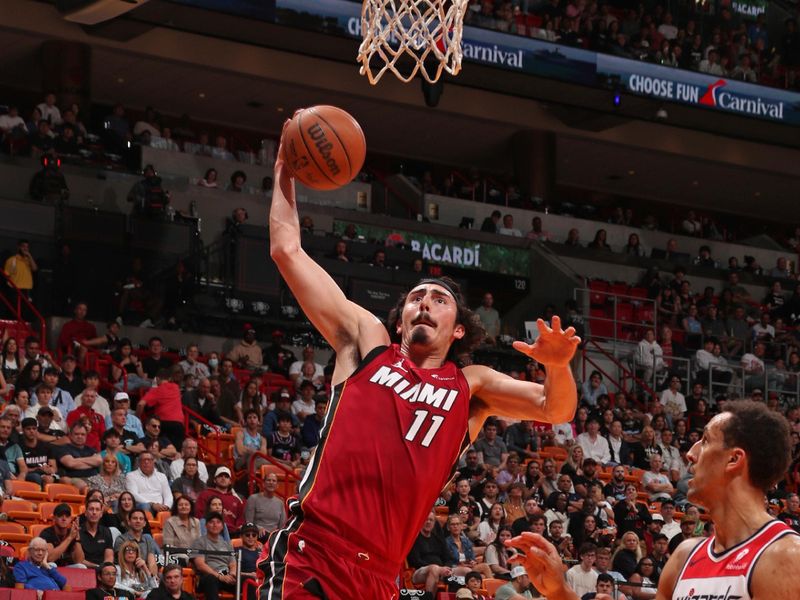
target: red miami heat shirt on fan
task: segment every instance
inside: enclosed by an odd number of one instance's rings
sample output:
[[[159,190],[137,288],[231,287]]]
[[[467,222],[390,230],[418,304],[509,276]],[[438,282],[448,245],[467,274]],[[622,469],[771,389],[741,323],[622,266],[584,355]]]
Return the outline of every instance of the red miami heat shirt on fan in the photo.
[[[690,554],[680,574],[671,600],[751,600],[750,585],[753,570],[760,556],[771,543],[786,535],[797,535],[793,530],[780,521],[770,521],[748,539],[720,554],[713,553],[714,536],[700,543]]]
[[[418,369],[401,353],[397,345],[377,348],[369,353],[358,370],[334,391],[314,458],[300,484],[298,493],[304,521],[313,522],[342,537],[354,545],[399,565],[404,561],[424,521],[441,491],[452,476],[454,465],[468,444],[469,389],[467,381],[455,364],[448,362],[438,369]]]

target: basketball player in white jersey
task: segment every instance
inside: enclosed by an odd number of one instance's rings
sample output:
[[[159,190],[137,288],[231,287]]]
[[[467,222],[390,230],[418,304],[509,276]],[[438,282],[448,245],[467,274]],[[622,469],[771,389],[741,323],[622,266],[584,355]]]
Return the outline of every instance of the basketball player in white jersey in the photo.
[[[740,401],[731,403],[708,423],[701,438],[687,455],[693,466],[694,477],[689,484],[689,501],[706,508],[715,524],[715,535],[709,538],[694,538],[684,541],[671,556],[660,577],[656,600],[800,600],[800,536],[783,523],[774,519],[765,510],[764,493],[785,475],[790,459],[790,440],[788,423],[781,415],[770,410],[762,403]],[[525,565],[533,584],[550,600],[576,600],[578,596],[563,583],[560,560],[553,546],[536,534],[526,533],[506,543],[526,553]]]

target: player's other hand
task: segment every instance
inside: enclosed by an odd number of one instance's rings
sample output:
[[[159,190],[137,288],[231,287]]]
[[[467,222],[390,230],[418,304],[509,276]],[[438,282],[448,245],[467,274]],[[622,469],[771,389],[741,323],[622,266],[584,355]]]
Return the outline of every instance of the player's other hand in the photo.
[[[575,330],[572,326],[562,331],[559,316],[553,316],[550,328],[541,318],[536,321],[539,332],[539,336],[533,345],[520,341],[516,341],[512,344],[514,349],[547,366],[565,366],[569,364],[581,340],[575,334]]]

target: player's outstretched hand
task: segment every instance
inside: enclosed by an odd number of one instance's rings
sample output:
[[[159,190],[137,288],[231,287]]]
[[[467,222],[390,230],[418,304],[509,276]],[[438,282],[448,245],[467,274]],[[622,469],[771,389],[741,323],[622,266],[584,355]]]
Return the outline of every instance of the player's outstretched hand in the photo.
[[[523,565],[533,585],[541,594],[549,599],[569,599],[578,597],[568,587],[565,581],[562,561],[555,547],[542,536],[531,532],[524,532],[520,535],[504,542],[506,546],[512,547],[523,553],[512,557],[511,561]]]
[[[581,341],[579,337],[575,335],[575,328],[569,327],[565,330],[561,329],[560,317],[553,316],[551,322],[552,326],[548,327],[541,318],[537,320],[537,326],[539,330],[539,336],[533,345],[520,341],[513,342],[513,348],[545,365],[556,366],[564,366],[568,364],[573,356],[577,347]]]
[[[283,124],[282,131],[274,167],[274,172],[273,195],[278,192],[285,198],[290,205],[295,206],[295,191],[293,177],[286,165],[283,152],[284,134],[291,120],[287,119]],[[304,109],[297,109],[293,116],[302,110]]]

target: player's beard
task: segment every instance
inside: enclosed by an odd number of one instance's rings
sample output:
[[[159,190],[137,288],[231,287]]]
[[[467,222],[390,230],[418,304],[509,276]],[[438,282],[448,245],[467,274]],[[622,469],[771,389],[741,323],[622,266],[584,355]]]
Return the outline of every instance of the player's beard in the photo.
[[[412,330],[412,332],[410,340],[411,344],[420,345],[426,345],[430,343],[431,337],[427,329],[422,327],[417,327]]]

